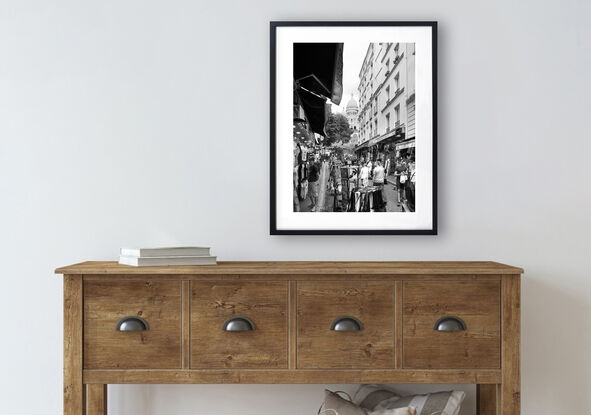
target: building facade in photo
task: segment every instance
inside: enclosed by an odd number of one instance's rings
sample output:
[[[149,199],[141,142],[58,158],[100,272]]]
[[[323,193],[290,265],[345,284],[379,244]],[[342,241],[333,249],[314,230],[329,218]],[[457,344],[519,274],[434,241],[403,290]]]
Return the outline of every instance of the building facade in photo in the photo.
[[[359,131],[359,136],[355,150],[359,157],[372,160],[389,158],[414,153],[415,119],[415,43],[370,43],[359,74],[359,113],[358,117]]]

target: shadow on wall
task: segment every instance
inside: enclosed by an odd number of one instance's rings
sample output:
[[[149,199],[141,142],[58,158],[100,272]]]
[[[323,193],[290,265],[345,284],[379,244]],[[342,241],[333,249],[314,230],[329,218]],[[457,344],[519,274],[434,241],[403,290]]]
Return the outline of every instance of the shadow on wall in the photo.
[[[567,281],[585,281],[585,276],[564,276],[569,272],[565,270],[563,274],[550,277],[545,276],[543,280],[535,278],[532,272],[526,273],[522,282],[522,408],[527,408],[527,413],[563,414],[577,413],[582,406],[581,403],[586,401],[585,407],[591,411],[591,379],[585,376],[586,367],[591,365],[590,351],[591,341],[591,299],[585,297],[584,288],[566,287],[560,282]],[[555,379],[586,379],[583,383],[573,382],[555,382]],[[548,284],[547,281],[555,281],[555,284]]]

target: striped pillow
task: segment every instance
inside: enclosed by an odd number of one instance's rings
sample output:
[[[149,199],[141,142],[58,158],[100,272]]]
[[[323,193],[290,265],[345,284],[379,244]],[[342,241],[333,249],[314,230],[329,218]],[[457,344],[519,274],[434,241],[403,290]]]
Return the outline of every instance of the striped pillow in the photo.
[[[417,410],[417,415],[457,415],[460,410],[461,404],[465,397],[464,391],[449,391],[417,395],[406,396],[402,397],[391,391],[380,386],[362,385],[355,395],[354,402],[358,404],[362,407],[371,410],[376,410],[393,409],[407,407],[415,407]]]
[[[356,405],[349,400],[345,399],[338,394],[342,391],[333,392],[325,389],[325,399],[323,404],[318,411],[319,414],[324,413],[328,415],[348,415],[367,415],[367,410]]]
[[[378,385],[361,385],[353,397],[353,402],[358,405],[364,408],[370,409],[374,409],[379,403],[383,401],[395,397],[399,396],[394,392],[385,388],[385,387]]]
[[[400,407],[389,409],[381,409],[373,411],[360,407],[349,400],[340,396],[339,393],[345,394],[348,398],[348,395],[341,391],[333,392],[325,389],[325,400],[318,412],[318,414],[329,415],[418,415],[415,408],[404,407]]]

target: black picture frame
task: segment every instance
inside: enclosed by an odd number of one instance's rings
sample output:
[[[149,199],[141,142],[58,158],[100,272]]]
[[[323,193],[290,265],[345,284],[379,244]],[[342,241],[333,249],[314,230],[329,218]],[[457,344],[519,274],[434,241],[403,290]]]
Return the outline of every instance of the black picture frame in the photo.
[[[299,21],[270,21],[270,28],[270,235],[438,235],[438,214],[437,209],[438,205],[437,198],[438,194],[437,151],[437,21],[431,21]],[[351,229],[335,230],[307,229],[309,230],[277,229],[277,185],[276,170],[277,166],[276,153],[277,146],[276,139],[277,120],[276,115],[276,99],[277,87],[276,82],[277,70],[276,66],[277,52],[277,28],[290,26],[303,27],[336,27],[396,26],[407,27],[419,26],[431,28],[432,60],[432,177],[432,226],[428,229]]]

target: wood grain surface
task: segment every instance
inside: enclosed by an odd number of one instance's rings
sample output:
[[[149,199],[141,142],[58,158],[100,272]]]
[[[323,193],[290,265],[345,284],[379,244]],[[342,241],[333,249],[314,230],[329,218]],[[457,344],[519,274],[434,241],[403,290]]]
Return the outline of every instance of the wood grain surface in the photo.
[[[520,411],[520,268],[485,261],[481,262],[223,262],[216,266],[194,267],[126,267],[113,262],[87,262],[58,269],[64,275],[64,415],[104,415],[106,408],[106,384],[129,383],[434,383],[477,383],[477,414],[482,415],[518,415]],[[150,323],[150,330],[143,332],[118,332],[115,328],[118,321],[125,316],[140,316]],[[256,331],[231,333],[222,330],[223,323],[231,316],[244,316],[254,320]],[[438,318],[448,315],[456,316],[465,321],[468,330],[457,332],[438,332],[432,329]],[[364,330],[356,332],[335,332],[329,328],[335,318],[351,315],[362,322]]]
[[[146,279],[145,281],[93,281],[84,283],[84,368],[181,368],[181,281],[155,282]],[[150,326],[148,331],[121,332],[116,330],[116,326],[120,319],[127,316],[138,316],[146,320]]]
[[[288,360],[289,358],[288,367],[291,369],[295,369],[297,364],[297,341],[296,343],[297,336],[297,281],[289,281],[289,321],[288,334],[289,338],[288,353]]]
[[[498,405],[497,400],[497,393],[498,385],[494,384],[478,384],[476,390],[477,395],[476,412],[477,415],[497,415],[497,409]]]
[[[403,367],[403,281],[395,281],[395,299],[394,303],[395,307],[395,321],[394,328],[395,350],[395,367],[399,369]]]
[[[87,392],[86,403],[86,415],[107,415],[107,384],[87,384],[86,387]]]
[[[394,286],[393,282],[376,281],[338,282],[321,281],[317,282],[298,282],[297,295],[297,368],[394,368]],[[343,332],[330,330],[331,323],[336,319],[343,316],[355,317],[363,323],[363,330],[359,331]]]
[[[63,285],[63,314],[64,318],[63,333],[63,349],[64,357],[63,368],[64,386],[63,390],[64,394],[64,415],[81,415],[84,407],[84,394],[82,374],[83,366],[83,283],[81,275],[65,275]]]
[[[519,415],[521,406],[520,345],[521,298],[520,297],[520,280],[519,275],[514,275],[505,277],[502,282],[502,369],[501,402],[501,413],[505,415]]]
[[[403,348],[404,352],[403,363],[404,368],[500,368],[500,281],[477,281],[475,282],[404,282],[403,307]],[[441,332],[434,330],[434,325],[438,319],[446,316],[455,316],[460,318],[467,324],[467,330],[454,332]]]
[[[268,281],[264,283],[242,282],[204,282],[192,281],[191,320],[191,368],[288,368],[288,284],[284,282]],[[222,330],[223,323],[229,318],[237,316],[249,317],[257,328],[253,331],[229,332]]]
[[[84,370],[84,383],[136,384],[140,383],[159,384],[189,383],[202,384],[233,384],[237,383],[254,384],[322,384],[423,383],[435,384],[439,383],[478,384],[495,384],[501,382],[501,370],[410,370],[386,369],[372,370],[324,369],[308,370],[300,369],[296,370],[284,369],[266,370],[246,369],[204,370],[100,370]]]
[[[203,275],[214,274],[277,274],[330,274],[339,275],[360,274],[367,275],[372,274],[411,275],[420,274],[455,275],[470,274],[474,275],[497,274],[521,274],[523,269],[491,261],[452,261],[376,262],[295,261],[265,262],[260,261],[238,262],[228,262],[220,261],[217,265],[205,266],[136,267],[119,264],[113,261],[89,261],[55,269],[56,274],[159,274],[180,275],[199,274]]]
[[[190,347],[191,337],[190,333],[191,321],[191,281],[182,281],[182,321],[181,323],[182,327],[182,368],[190,368]]]

